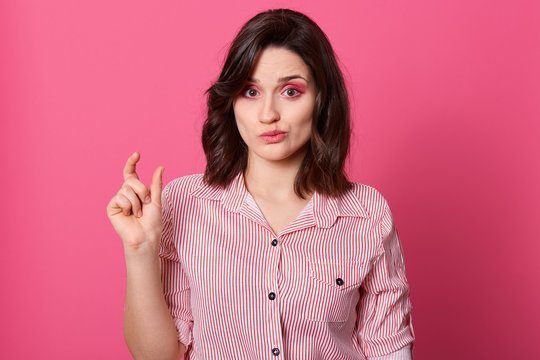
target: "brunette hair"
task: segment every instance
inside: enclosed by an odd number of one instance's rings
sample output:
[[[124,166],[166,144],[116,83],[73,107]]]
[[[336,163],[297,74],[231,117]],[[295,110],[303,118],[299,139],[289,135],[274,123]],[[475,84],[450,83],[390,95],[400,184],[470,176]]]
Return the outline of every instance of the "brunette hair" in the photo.
[[[259,52],[269,47],[282,47],[299,55],[310,69],[315,80],[317,91],[312,120],[312,131],[306,154],[296,177],[294,187],[296,194],[303,198],[306,193],[313,190],[332,196],[340,196],[353,186],[344,173],[344,163],[349,151],[350,133],[350,118],[348,97],[343,77],[328,39],[316,23],[304,14],[288,9],[276,9],[260,13],[252,18],[242,27],[230,46],[222,71],[217,81],[206,91],[208,112],[202,131],[202,142],[207,162],[203,179],[207,184],[226,187],[240,171],[245,171],[248,157],[247,147],[238,131],[233,110],[233,101],[243,89]]]

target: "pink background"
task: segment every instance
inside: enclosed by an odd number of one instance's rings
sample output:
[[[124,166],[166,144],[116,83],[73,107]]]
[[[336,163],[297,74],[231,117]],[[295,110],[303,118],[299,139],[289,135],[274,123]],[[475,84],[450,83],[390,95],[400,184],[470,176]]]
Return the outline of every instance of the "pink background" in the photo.
[[[106,217],[105,207],[122,183],[122,166],[134,150],[142,153],[139,171],[146,183],[157,165],[166,165],[165,181],[187,174],[204,171],[204,158],[199,138],[205,110],[204,90],[216,79],[228,45],[243,23],[262,9],[290,6],[311,16],[327,34],[340,59],[351,94],[355,137],[348,166],[351,179],[377,187],[389,201],[403,244],[412,297],[417,359],[505,359],[540,358],[538,343],[540,328],[539,202],[540,198],[540,7],[536,1],[394,1],[382,0],[341,2],[329,1],[158,1],[33,1],[3,1],[0,6],[0,131],[2,201],[0,235],[1,272],[0,357],[6,359],[129,359],[122,332],[125,273],[122,245]]]

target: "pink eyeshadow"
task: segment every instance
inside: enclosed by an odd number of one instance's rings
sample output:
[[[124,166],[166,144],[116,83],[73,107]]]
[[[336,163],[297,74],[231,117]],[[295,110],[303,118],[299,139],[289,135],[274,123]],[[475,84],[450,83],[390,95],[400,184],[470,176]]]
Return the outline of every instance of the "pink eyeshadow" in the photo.
[[[297,89],[299,91],[303,93],[304,93],[307,87],[307,86],[301,83],[298,83],[290,82],[286,84],[282,87],[284,88],[290,86],[288,87],[293,87]]]

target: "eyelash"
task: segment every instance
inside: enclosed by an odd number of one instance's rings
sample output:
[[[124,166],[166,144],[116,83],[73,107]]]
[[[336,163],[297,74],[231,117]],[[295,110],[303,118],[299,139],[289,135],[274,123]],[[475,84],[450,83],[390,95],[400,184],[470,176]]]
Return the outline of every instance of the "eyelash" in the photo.
[[[284,92],[288,92],[288,91],[292,90],[296,92],[295,95],[291,96],[285,96],[291,98],[295,98],[299,96],[301,93],[300,91],[294,88],[288,88],[284,90]],[[243,90],[243,96],[250,99],[254,97],[250,96],[247,96],[246,94],[247,92],[252,90],[258,92],[258,91],[252,88],[247,88]]]

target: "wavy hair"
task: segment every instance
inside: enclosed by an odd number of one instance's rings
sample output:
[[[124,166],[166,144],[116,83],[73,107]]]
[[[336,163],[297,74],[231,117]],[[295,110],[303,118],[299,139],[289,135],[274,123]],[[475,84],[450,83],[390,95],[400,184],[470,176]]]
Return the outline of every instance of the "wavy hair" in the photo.
[[[202,132],[202,143],[207,162],[203,179],[207,184],[226,187],[240,171],[244,172],[247,166],[248,151],[247,146],[239,134],[233,110],[233,101],[243,89],[259,52],[269,47],[282,47],[299,55],[310,69],[315,80],[317,91],[312,120],[312,131],[306,154],[295,179],[294,188],[297,195],[304,199],[306,193],[314,190],[330,196],[340,196],[352,186],[344,173],[344,164],[349,151],[350,137],[350,116],[348,96],[342,74],[335,57],[334,52],[326,36],[316,23],[304,14],[288,9],[276,9],[259,13],[248,21],[240,30],[231,45],[219,78],[206,90],[208,111]]]

